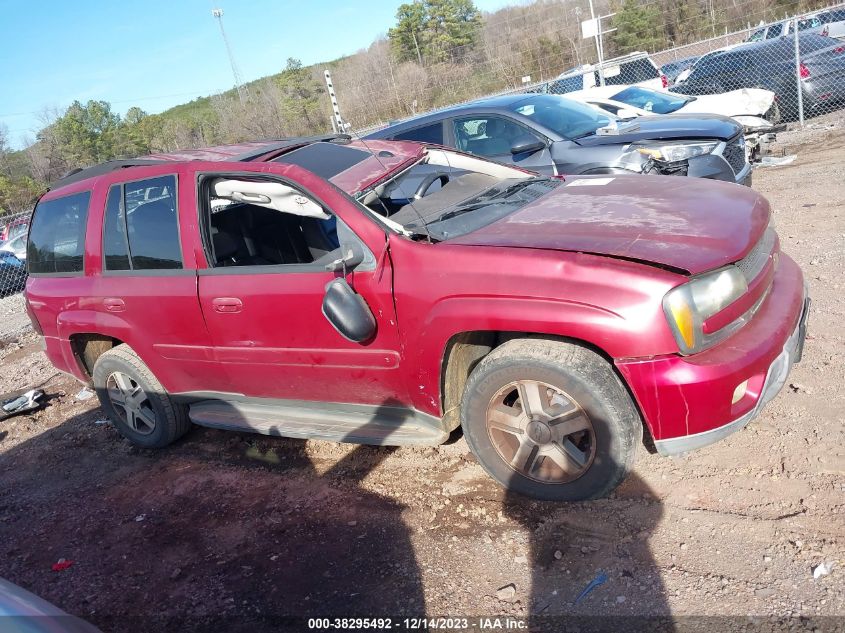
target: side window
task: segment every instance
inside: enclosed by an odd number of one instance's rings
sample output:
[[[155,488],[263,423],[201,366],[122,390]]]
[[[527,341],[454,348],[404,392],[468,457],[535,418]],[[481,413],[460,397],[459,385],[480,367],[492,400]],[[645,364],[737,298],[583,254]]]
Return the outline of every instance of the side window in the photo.
[[[766,39],[772,39],[781,35],[783,30],[783,23],[778,23],[769,27],[766,35]]]
[[[27,249],[27,258],[30,274],[60,273],[79,273],[83,271],[83,256],[89,204],[91,194],[87,191],[40,203],[37,205],[32,222]]]
[[[553,94],[565,94],[569,92],[580,90],[584,88],[583,81],[583,75],[576,75],[578,76],[569,77],[553,81],[548,84],[548,93]]]
[[[442,145],[444,141],[443,136],[443,125],[441,121],[437,123],[405,131],[395,135],[394,140],[399,140],[414,141]]]
[[[524,127],[513,121],[501,117],[491,116],[478,116],[457,119],[453,120],[457,145],[458,149],[474,154],[487,157],[494,156],[509,155],[511,148],[516,142],[537,137]]]
[[[700,63],[696,64],[689,78],[692,82],[705,83],[719,77],[726,72],[730,72],[735,65],[730,55],[724,53],[720,53],[704,60]]]
[[[622,64],[620,74],[607,82],[609,85],[632,84],[638,83],[658,78],[660,76],[658,71],[648,58],[644,57]]]
[[[765,29],[761,29],[756,31],[749,37],[747,41],[752,42],[763,41],[765,33]]]
[[[256,266],[311,265],[316,270],[325,271],[325,264],[339,257],[341,244],[357,239],[337,218],[306,194],[291,186],[277,181],[204,177],[200,189],[205,211],[205,235],[209,262],[213,268]]]
[[[168,175],[112,187],[109,193],[103,231],[103,239],[106,270],[152,270],[179,269],[183,267],[182,261],[177,212],[176,176]]]
[[[115,185],[110,188],[106,206],[103,231],[103,253],[105,270],[130,270],[129,248],[126,230],[126,219],[122,202],[122,185]]]

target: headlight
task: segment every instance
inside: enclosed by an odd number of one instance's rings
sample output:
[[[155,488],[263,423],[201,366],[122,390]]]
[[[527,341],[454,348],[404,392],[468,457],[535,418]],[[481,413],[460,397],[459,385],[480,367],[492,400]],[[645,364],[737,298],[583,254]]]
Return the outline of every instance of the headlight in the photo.
[[[730,328],[705,336],[702,326],[705,321],[731,304],[747,291],[747,282],[740,270],[734,266],[729,266],[717,271],[703,275],[669,291],[664,298],[663,305],[665,314],[682,354],[690,354],[701,351],[717,342],[732,332]]]
[[[711,153],[719,143],[715,141],[709,142],[683,143],[675,143],[637,148],[638,152],[659,161],[672,162],[683,160]]]

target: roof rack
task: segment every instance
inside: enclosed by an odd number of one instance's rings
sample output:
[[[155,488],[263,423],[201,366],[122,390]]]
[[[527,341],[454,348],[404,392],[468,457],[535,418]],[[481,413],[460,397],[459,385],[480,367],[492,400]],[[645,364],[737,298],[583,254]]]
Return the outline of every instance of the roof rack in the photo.
[[[258,148],[233,157],[230,160],[238,162],[249,162],[259,157],[274,151],[320,142],[349,143],[352,137],[348,134],[331,134],[329,135],[321,135],[306,137],[295,137],[270,141]]]
[[[87,168],[79,168],[72,170],[58,180],[52,183],[49,188],[54,189],[61,187],[90,178],[102,175],[125,168],[139,166],[164,164],[168,161],[150,159],[119,159],[104,162]]]

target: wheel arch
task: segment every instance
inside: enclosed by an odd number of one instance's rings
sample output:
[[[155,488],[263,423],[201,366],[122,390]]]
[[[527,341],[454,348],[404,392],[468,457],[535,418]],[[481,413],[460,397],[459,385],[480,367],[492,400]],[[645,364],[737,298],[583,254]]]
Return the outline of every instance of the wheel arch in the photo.
[[[440,375],[440,404],[443,415],[444,427],[448,430],[454,430],[460,424],[459,407],[465,386],[472,371],[480,361],[495,349],[507,342],[516,339],[546,340],[573,344],[590,350],[603,358],[617,375],[635,402],[626,382],[616,368],[612,357],[603,349],[588,340],[554,334],[520,331],[476,330],[456,333],[449,338],[442,352]]]
[[[113,336],[92,332],[80,332],[69,335],[71,349],[77,362],[90,382],[92,378],[94,366],[97,360],[102,354],[111,349],[126,342]]]

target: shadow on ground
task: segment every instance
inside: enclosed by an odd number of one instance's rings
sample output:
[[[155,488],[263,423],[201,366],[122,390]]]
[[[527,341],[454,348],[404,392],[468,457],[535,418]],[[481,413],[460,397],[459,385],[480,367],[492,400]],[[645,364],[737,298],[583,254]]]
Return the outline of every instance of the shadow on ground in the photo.
[[[198,429],[165,451],[134,449],[111,428],[94,423],[103,416],[99,409],[73,417],[53,427],[44,421],[44,432],[0,455],[0,555],[3,576],[106,631],[199,630],[256,631],[302,630],[303,621],[289,622],[284,618],[441,615],[494,616],[512,607],[506,601],[494,607],[494,613],[432,613],[427,608],[421,567],[412,543],[414,490],[431,485],[410,468],[407,495],[399,484],[382,495],[360,485],[394,450],[360,445],[338,459],[312,464],[301,441]],[[625,484],[627,498],[566,505],[540,503],[500,492],[503,513],[525,531],[530,541],[531,596],[521,615],[529,614],[532,631],[560,631],[561,616],[636,613],[636,605],[615,602],[630,583],[647,584],[659,613],[664,591],[647,542],[661,515],[661,508],[642,481],[630,480]],[[572,598],[601,570],[608,574],[608,582],[575,606]],[[53,573],[50,566],[62,557],[74,562],[69,570]]]

